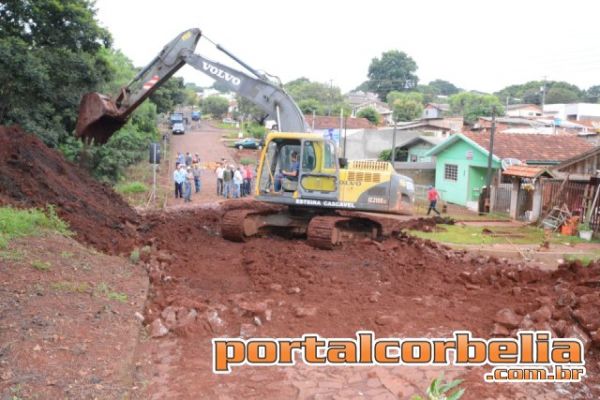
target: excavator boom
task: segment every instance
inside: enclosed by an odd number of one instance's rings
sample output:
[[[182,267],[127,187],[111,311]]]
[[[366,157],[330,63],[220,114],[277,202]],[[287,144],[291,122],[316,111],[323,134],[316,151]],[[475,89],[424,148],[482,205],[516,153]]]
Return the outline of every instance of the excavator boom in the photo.
[[[232,58],[248,70],[253,76],[208,59],[194,52],[196,46],[201,36],[201,31],[195,28],[183,32],[166,45],[162,50],[127,86],[123,88],[115,99],[98,93],[88,93],[82,97],[76,129],[76,137],[99,144],[106,143],[112,135],[126,123],[128,118],[135,109],[178,70],[184,65],[188,64],[225,85],[235,92],[253,102],[273,118],[277,120],[280,131],[306,132],[307,126],[301,111],[290,96],[279,86],[241,61],[218,44],[217,48]]]

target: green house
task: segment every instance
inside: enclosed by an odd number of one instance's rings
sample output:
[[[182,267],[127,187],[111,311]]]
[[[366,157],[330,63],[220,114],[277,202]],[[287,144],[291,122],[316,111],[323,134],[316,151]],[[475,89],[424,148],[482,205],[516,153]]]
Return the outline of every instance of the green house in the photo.
[[[467,206],[477,202],[482,188],[486,185],[488,154],[488,150],[484,148],[473,140],[462,134],[455,134],[426,153],[427,156],[436,156],[435,186],[440,193],[443,200],[452,203]],[[501,166],[500,157],[493,155],[492,167],[496,173]]]
[[[452,136],[427,152],[426,156],[435,156],[436,160],[435,186],[445,201],[475,209],[482,188],[486,185],[488,156],[490,137],[489,133],[479,133],[467,132]],[[497,133],[494,137],[494,154],[492,160],[493,174],[497,174],[501,167],[503,160],[510,161],[508,165],[516,160],[523,164],[553,167],[565,160],[590,150],[594,146],[585,140],[576,136],[535,134],[515,134]]]

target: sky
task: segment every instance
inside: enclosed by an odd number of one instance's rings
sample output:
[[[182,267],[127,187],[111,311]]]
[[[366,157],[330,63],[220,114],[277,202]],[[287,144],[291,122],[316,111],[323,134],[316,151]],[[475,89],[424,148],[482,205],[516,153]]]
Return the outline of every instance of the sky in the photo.
[[[346,93],[367,79],[369,63],[384,52],[395,49],[405,52],[417,62],[419,83],[426,83],[435,79],[445,79],[463,89],[494,92],[508,85],[543,79],[568,81],[584,89],[600,83],[600,52],[598,26],[600,2],[576,0],[564,1],[510,0],[494,1],[458,0],[442,1],[370,0],[366,1],[308,0],[301,1],[247,0],[212,1],[190,0],[96,0],[97,19],[112,33],[115,47],[121,50],[138,66],[145,66],[174,37],[189,28],[198,27],[206,37],[223,46],[254,68],[278,76],[284,82],[301,77],[338,86]],[[196,50],[199,54],[239,69],[243,69],[206,40],[201,38]],[[212,79],[186,65],[177,75],[203,86],[212,85]]]

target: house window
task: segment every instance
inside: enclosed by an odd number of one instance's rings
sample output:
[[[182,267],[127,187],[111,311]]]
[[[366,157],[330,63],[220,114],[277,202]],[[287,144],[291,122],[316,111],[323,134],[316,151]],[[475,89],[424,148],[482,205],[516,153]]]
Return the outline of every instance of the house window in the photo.
[[[444,179],[447,180],[453,181],[457,181],[458,175],[458,165],[454,164],[445,164],[444,167]]]

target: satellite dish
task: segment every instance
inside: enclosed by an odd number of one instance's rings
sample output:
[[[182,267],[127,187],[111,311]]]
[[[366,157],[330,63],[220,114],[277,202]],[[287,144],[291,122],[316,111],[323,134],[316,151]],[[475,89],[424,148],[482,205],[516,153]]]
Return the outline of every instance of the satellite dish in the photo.
[[[519,165],[523,163],[519,160],[514,158],[506,158],[501,160],[501,164],[502,170],[506,170],[509,166],[514,165]]]

